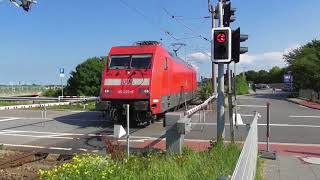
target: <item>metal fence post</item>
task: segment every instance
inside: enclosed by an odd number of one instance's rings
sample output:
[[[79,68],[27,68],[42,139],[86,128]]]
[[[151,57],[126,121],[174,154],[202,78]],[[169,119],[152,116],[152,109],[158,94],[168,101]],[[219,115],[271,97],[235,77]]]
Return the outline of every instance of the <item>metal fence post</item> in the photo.
[[[126,107],[127,111],[127,156],[129,159],[130,153],[130,128],[129,130],[130,122],[130,118],[129,114],[130,116],[129,112],[130,110],[130,106],[128,103]]]
[[[270,104],[271,103],[267,102],[267,134],[266,132],[267,136],[266,134],[267,138],[267,153],[269,151],[269,147],[270,135]]]
[[[262,151],[260,151],[261,156],[262,158],[275,160],[276,158],[276,152],[272,151],[270,151],[269,143],[270,139],[270,104],[268,101],[267,106],[267,127],[266,136],[267,140],[266,145],[266,150]]]

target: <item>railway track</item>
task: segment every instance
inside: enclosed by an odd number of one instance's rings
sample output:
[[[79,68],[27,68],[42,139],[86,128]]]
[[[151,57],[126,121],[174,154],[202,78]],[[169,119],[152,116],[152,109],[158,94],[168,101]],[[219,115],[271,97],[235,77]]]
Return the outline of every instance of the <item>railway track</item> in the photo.
[[[0,160],[0,170],[1,172],[0,179],[29,179],[27,180],[39,179],[38,173],[39,169],[39,168],[36,167],[41,167],[40,163],[41,164],[48,164],[49,161],[53,166],[58,166],[72,159],[72,156],[68,155],[58,155],[58,158],[54,159],[47,160],[48,157],[49,159],[49,153],[37,152],[22,152],[22,154],[8,156],[2,159],[4,160]],[[26,169],[32,172],[24,172],[23,173],[24,169]],[[21,172],[21,174],[17,174],[16,171]],[[22,167],[25,166],[28,168],[19,168]]]

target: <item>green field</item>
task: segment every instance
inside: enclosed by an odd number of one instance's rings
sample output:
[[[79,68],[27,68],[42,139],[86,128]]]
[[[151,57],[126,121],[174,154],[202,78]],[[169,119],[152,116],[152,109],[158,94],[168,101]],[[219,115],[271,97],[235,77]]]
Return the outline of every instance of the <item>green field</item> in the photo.
[[[19,105],[23,105],[34,104],[30,101],[18,101],[20,102],[12,101],[0,101],[0,106],[10,106]]]

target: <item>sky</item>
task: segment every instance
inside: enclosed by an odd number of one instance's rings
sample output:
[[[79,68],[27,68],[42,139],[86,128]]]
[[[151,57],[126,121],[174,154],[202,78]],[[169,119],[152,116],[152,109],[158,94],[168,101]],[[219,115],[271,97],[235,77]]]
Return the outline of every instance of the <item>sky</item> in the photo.
[[[23,11],[10,4],[9,0],[0,0],[0,84],[36,83],[41,84],[59,84],[59,68],[63,67],[68,75],[77,65],[90,57],[107,55],[111,47],[122,45],[130,45],[139,40],[154,40],[161,41],[167,49],[172,49],[171,43],[178,41],[187,44],[179,52],[179,56],[187,60],[197,68],[199,76],[210,76],[211,69],[210,60],[206,54],[210,52],[210,43],[199,37],[211,38],[211,20],[204,17],[209,16],[207,0],[99,0],[90,1],[62,0],[39,0],[29,13]],[[249,53],[242,55],[237,72],[246,71],[252,69],[257,70],[264,69],[268,70],[273,66],[286,66],[282,58],[283,54],[306,43],[310,40],[320,38],[320,25],[319,21],[320,15],[320,1],[316,0],[303,1],[299,0],[270,0],[266,1],[248,0],[231,0],[232,6],[237,8],[236,16],[237,20],[232,25],[233,29],[241,26],[241,32],[249,35],[249,39],[244,45],[249,47]],[[213,5],[218,1],[212,1]]]

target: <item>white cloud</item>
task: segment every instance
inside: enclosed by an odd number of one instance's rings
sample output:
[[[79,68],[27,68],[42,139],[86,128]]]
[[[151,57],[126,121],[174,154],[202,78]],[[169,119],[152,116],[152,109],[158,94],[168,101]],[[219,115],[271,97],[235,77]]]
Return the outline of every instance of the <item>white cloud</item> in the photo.
[[[275,51],[259,53],[254,54],[248,53],[241,55],[237,70],[238,72],[250,70],[262,70],[260,69],[268,70],[275,66],[283,67],[287,66],[283,58],[283,55],[301,46],[299,44],[295,45],[294,45],[287,48],[282,51]],[[211,73],[211,69],[210,52],[197,52],[190,54],[187,56],[187,60],[190,64],[194,66],[200,75],[207,76]]]
[[[209,60],[210,62],[211,53],[205,52],[195,52],[197,53],[193,53],[187,56],[187,60],[193,62],[198,62],[200,63],[204,61],[208,61]]]

